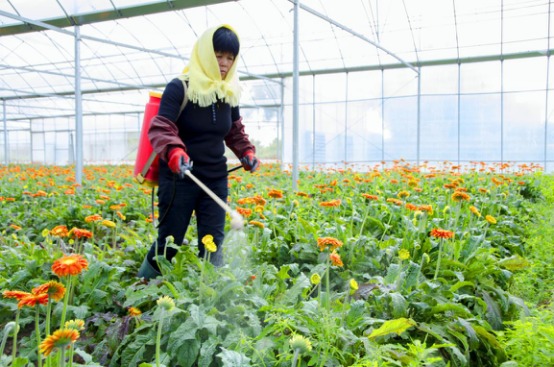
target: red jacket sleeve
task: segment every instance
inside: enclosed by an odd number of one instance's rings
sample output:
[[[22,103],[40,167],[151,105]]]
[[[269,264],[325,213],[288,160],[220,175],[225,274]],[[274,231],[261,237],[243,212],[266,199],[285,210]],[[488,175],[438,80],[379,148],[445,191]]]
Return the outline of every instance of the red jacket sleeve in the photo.
[[[175,147],[180,147],[186,151],[186,147],[178,135],[178,128],[174,122],[160,115],[157,115],[152,118],[148,133],[149,139],[154,151],[158,154],[160,158],[166,161],[168,160],[168,154],[171,149]]]
[[[256,151],[255,146],[249,141],[248,136],[245,132],[245,128],[242,122],[242,117],[239,117],[239,119],[233,122],[231,128],[229,132],[225,138],[225,143],[229,148],[239,159],[243,157],[247,150],[251,150],[255,153]]]

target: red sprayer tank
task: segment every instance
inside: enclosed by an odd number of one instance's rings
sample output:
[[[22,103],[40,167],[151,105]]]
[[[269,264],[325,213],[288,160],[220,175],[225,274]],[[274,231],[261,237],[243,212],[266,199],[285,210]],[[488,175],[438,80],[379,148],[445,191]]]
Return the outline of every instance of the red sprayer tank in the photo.
[[[160,105],[161,93],[153,92],[149,92],[149,100],[145,107],[144,117],[140,137],[134,170],[134,177],[139,183],[153,187],[157,186],[158,182],[158,156],[155,157],[147,171],[143,172],[146,166],[151,158],[153,151],[151,144],[148,137],[148,130],[152,119],[158,112]]]

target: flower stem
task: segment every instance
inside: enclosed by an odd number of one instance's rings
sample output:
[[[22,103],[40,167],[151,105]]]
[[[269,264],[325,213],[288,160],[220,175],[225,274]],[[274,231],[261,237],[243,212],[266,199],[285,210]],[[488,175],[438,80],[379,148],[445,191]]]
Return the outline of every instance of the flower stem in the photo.
[[[72,277],[68,275],[67,279],[66,290],[64,297],[63,307],[62,312],[60,324],[60,328],[63,328],[65,321],[66,316],[67,308],[69,302],[69,298],[72,284]]]
[[[18,308],[16,313],[16,317],[15,322],[16,323],[15,328],[13,335],[12,356],[12,361],[15,360],[15,359],[17,355],[17,337],[19,329],[19,325],[20,309]]]
[[[438,254],[436,270],[435,271],[434,278],[432,279],[436,280],[437,279],[440,266],[441,263],[442,253],[443,240],[441,239],[439,243],[439,250]]]
[[[160,359],[161,339],[162,329],[163,325],[164,313],[163,309],[162,309],[160,317],[160,322],[159,320],[158,327],[156,341],[155,359],[156,367],[160,367]]]
[[[292,362],[291,367],[296,367],[299,357],[299,351],[301,351],[297,348],[298,349],[294,349],[293,361]]]
[[[42,367],[42,357],[40,351],[41,338],[39,324],[39,307],[38,302],[36,306],[35,304],[35,329],[37,345],[37,353],[38,367]]]

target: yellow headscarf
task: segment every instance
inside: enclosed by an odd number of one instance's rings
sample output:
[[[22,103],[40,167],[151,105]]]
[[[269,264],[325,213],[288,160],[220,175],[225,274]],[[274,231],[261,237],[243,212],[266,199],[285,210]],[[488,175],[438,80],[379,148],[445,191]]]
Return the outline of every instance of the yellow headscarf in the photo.
[[[236,56],[235,61],[226,76],[225,80],[222,80],[217,60],[213,46],[213,35],[217,29],[224,27],[230,29],[233,33],[237,34],[231,26],[224,24],[207,30],[200,36],[193,48],[191,56],[188,64],[183,71],[179,78],[188,82],[188,87],[187,92],[189,101],[196,103],[202,107],[206,107],[220,99],[234,107],[238,106],[240,98],[240,89],[239,80],[236,70],[238,55]]]

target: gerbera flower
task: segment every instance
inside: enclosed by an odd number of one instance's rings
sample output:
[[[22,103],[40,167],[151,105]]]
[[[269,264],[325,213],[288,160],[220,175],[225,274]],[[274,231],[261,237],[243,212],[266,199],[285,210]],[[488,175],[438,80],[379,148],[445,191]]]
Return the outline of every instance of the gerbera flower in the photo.
[[[349,282],[350,287],[351,291],[357,291],[359,288],[358,282],[353,278],[351,278]]]
[[[306,338],[300,335],[294,334],[289,341],[289,343],[291,347],[294,351],[297,351],[302,354],[306,352],[310,352],[312,349],[312,345],[309,339]]]
[[[431,231],[431,236],[437,238],[443,238],[447,239],[455,237],[454,236],[454,232],[438,228],[436,228]]]
[[[17,290],[12,291],[8,290],[4,291],[3,292],[3,297],[6,298],[13,298],[19,301],[20,300],[28,296],[32,295],[31,293]]]
[[[339,254],[335,251],[334,251],[330,254],[330,258],[332,265],[340,267],[344,267],[342,266],[344,265]]]
[[[175,306],[175,304],[172,298],[168,296],[161,296],[157,301],[158,306],[159,306],[165,310],[167,311],[171,311]]]
[[[280,190],[272,189],[268,192],[268,196],[274,198],[282,198],[283,196],[283,192]]]
[[[203,245],[204,243],[205,248],[208,252],[212,252],[212,253],[217,251],[217,245],[214,243],[213,236],[209,234],[206,234],[202,239],[201,241]]]
[[[18,308],[21,308],[25,306],[33,307],[37,305],[37,304],[41,304],[44,305],[48,303],[48,294],[44,293],[42,294],[31,294],[27,296],[20,299],[18,304]]]
[[[85,222],[89,223],[92,222],[101,221],[103,219],[101,215],[97,214],[92,214],[94,215],[90,215],[86,217],[85,218]]]
[[[398,251],[398,255],[401,260],[406,260],[410,258],[410,252],[406,249],[401,249]]]
[[[470,196],[466,193],[462,191],[455,191],[452,195],[452,200],[457,201],[468,201],[470,198]]]
[[[52,236],[61,237],[67,237],[68,235],[68,230],[66,225],[58,225],[51,230],[50,233]]]
[[[52,334],[46,337],[41,343],[39,348],[40,352],[46,356],[50,355],[55,348],[60,348],[58,349],[69,347],[73,343],[79,338],[79,331],[72,329],[59,329]]]
[[[486,221],[490,223],[491,224],[496,224],[497,222],[496,218],[491,215],[486,215],[485,217]]]
[[[52,266],[52,270],[57,276],[61,277],[71,275],[76,275],[80,274],[83,270],[88,268],[88,264],[87,260],[78,254],[72,254],[63,257],[54,261]]]
[[[81,331],[85,329],[85,324],[84,320],[80,319],[76,319],[72,320],[66,321],[64,325],[65,329],[72,329],[77,331]]]
[[[116,228],[116,223],[110,220],[106,219],[105,219],[100,223],[103,225],[108,228]]]
[[[342,247],[343,243],[339,240],[335,238],[331,237],[321,237],[317,239],[317,244],[320,250],[320,251],[324,251],[329,246],[332,252],[338,248]]]
[[[252,214],[252,210],[248,208],[246,208],[236,207],[236,210],[240,215],[244,217],[248,217]]]
[[[37,287],[33,288],[32,293],[35,294],[42,294],[44,293],[49,295],[52,300],[59,301],[64,297],[66,289],[64,285],[56,281],[52,280]]]
[[[397,197],[401,199],[404,198],[406,198],[410,196],[410,193],[407,191],[403,190],[399,192],[398,191]]]
[[[252,221],[249,221],[249,224],[263,229],[265,227],[264,223],[254,220],[250,220]]]
[[[73,227],[69,233],[69,236],[79,239],[82,238],[91,238],[93,237],[93,233],[90,231],[84,229],[80,229],[75,227],[74,228]]]
[[[321,276],[317,273],[315,273],[310,276],[310,282],[314,285],[318,285],[321,281]]]
[[[340,206],[341,202],[341,200],[339,199],[333,199],[333,200],[325,202],[320,202],[319,205],[323,207],[336,207]]]
[[[479,217],[481,217],[481,214],[479,210],[474,206],[470,206],[469,209],[473,214]]]
[[[141,315],[142,313],[139,308],[133,307],[129,307],[128,310],[128,315],[133,317],[137,317]]]

